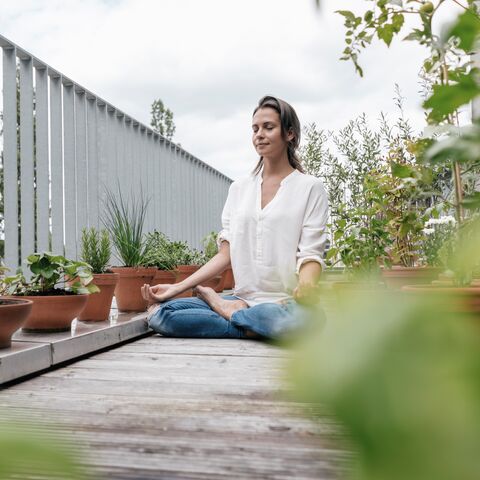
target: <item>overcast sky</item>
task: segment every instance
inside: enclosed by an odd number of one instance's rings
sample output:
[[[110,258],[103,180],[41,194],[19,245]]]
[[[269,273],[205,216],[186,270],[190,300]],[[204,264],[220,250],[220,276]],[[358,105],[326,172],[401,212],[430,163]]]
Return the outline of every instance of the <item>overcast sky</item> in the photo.
[[[177,130],[174,139],[193,154],[234,179],[249,172],[258,160],[251,144],[251,114],[259,98],[265,94],[272,94],[284,99],[295,107],[303,125],[314,121],[319,128],[336,129],[345,125],[348,120],[365,112],[374,124],[382,110],[395,119],[394,84],[398,83],[404,96],[406,114],[418,130],[424,128],[417,74],[426,51],[410,42],[397,42],[389,49],[378,42],[360,58],[366,75],[362,80],[355,74],[352,64],[338,60],[344,47],[343,19],[333,10],[350,8],[362,11],[367,3],[363,0],[323,0],[321,10],[317,11],[312,0],[0,0],[0,33],[42,60],[143,123],[149,124],[151,102],[159,97],[174,113]],[[443,19],[452,18],[452,10],[444,9]]]

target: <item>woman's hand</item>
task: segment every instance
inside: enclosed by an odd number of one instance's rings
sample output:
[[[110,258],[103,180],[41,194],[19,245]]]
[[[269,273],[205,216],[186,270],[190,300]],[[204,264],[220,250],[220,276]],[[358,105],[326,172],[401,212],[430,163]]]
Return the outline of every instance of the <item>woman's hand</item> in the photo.
[[[152,286],[148,284],[144,284],[141,288],[142,297],[147,301],[149,305],[156,303],[160,303],[172,298],[177,295],[182,291],[177,284],[160,284]]]
[[[315,305],[319,300],[320,294],[320,290],[318,284],[308,283],[301,283],[295,288],[293,292],[293,296],[296,302],[305,305]]]

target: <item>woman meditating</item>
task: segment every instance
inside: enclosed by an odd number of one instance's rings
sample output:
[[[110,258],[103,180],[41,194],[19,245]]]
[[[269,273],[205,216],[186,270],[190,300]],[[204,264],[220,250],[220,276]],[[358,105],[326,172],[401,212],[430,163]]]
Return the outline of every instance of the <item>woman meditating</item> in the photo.
[[[264,96],[253,113],[252,132],[253,144],[260,158],[252,174],[231,184],[222,215],[222,229],[218,236],[219,253],[186,280],[175,284],[143,285],[142,294],[149,303],[149,325],[155,331],[165,336],[181,337],[228,338],[249,338],[253,337],[280,338],[301,327],[302,320],[301,307],[298,303],[317,283],[322,270],[322,257],[327,237],[326,226],[328,215],[327,197],[322,181],[305,173],[296,152],[300,141],[301,127],[295,111],[288,103],[271,96]],[[235,285],[232,296],[220,296],[212,289],[199,284],[219,274],[230,265],[233,270]],[[192,287],[196,287],[197,298],[184,298],[167,301]]]

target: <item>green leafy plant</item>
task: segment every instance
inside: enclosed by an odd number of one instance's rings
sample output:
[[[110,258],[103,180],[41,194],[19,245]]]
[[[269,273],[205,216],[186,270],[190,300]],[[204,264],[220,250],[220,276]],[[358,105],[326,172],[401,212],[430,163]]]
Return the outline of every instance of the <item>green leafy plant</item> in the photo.
[[[216,232],[212,231],[206,236],[202,240],[203,250],[204,256],[206,261],[208,261],[212,258],[218,253],[217,236]]]
[[[161,232],[155,231],[147,234],[146,239],[146,251],[144,261],[144,266],[149,266],[156,267],[161,270],[172,270],[176,267],[178,259],[178,253],[174,243],[170,242],[167,236]]]
[[[480,96],[480,85],[478,68],[472,67],[470,56],[480,33],[480,19],[477,3],[473,0],[443,0],[429,1],[407,0],[365,0],[364,5],[370,4],[361,15],[345,10],[337,11],[344,17],[346,30],[345,38],[346,44],[342,60],[352,60],[359,75],[364,74],[358,63],[358,57],[361,51],[369,46],[375,36],[389,46],[394,38],[403,30],[405,16],[417,20],[417,26],[410,31],[404,40],[416,42],[427,48],[429,53],[422,66],[426,100],[422,103],[427,113],[427,119],[430,124],[441,126],[430,130],[429,138],[420,141],[419,150],[423,151],[425,160],[440,163],[451,168],[457,221],[461,223],[464,217],[464,196],[468,205],[474,203],[479,206],[478,185],[474,178],[480,174],[478,124],[471,127],[459,127],[459,109]],[[442,33],[436,33],[433,27],[440,7],[447,3],[454,3],[463,9],[449,26],[444,26]],[[455,128],[445,129],[445,125]]]
[[[343,210],[342,204],[339,208],[339,215],[331,227],[334,232],[333,239],[335,244],[328,250],[327,259],[331,266],[342,263],[348,278],[355,281],[366,279],[377,281],[380,274],[380,259],[388,258],[387,249],[392,242],[387,232],[387,221],[385,217],[376,218],[377,206],[351,208]]]
[[[92,268],[93,273],[98,274],[105,273],[111,256],[111,245],[109,235],[107,231],[103,230],[100,232],[93,227],[89,229],[86,228],[82,229],[81,248],[81,255],[82,261],[88,263]]]
[[[116,250],[115,254],[124,266],[131,267],[143,266],[145,261],[146,249],[146,242],[143,233],[143,228],[149,201],[144,198],[142,192],[137,198],[132,194],[130,199],[126,199],[118,187],[116,196],[109,190],[107,190],[104,213],[102,220],[111,237],[114,246]]]
[[[175,260],[175,265],[203,265],[205,262],[205,258],[202,252],[190,247],[186,242],[179,241],[171,242],[171,247],[172,255]]]
[[[93,279],[91,266],[84,262],[80,262],[69,260],[62,256],[49,253],[35,253],[26,258],[26,262],[33,275],[28,282],[20,270],[15,276],[6,277],[2,279],[1,289],[3,294],[10,295],[59,295],[67,293],[78,294],[85,294],[99,292],[99,288],[90,283]],[[70,280],[75,279],[73,283]]]
[[[476,322],[479,309],[474,305],[472,314],[464,312],[463,296],[450,297],[448,290],[411,296],[378,290],[371,295],[360,292],[345,291],[341,298],[330,299],[328,289],[319,295],[330,307],[325,327],[311,330],[297,346],[291,371],[296,400],[308,402],[310,412],[318,412],[322,421],[326,412],[333,415],[341,430],[336,441],[345,443],[339,446],[353,452],[346,477],[357,480],[387,479],[392,480],[449,480],[453,478],[476,479],[480,470],[480,459],[474,453],[480,440],[480,365],[478,353],[479,340]],[[476,217],[462,225],[462,235],[452,259],[458,266],[478,265],[480,258],[480,218]],[[311,325],[318,325],[325,312],[311,309]]]
[[[3,417],[9,418],[8,423],[2,419],[0,426],[0,450],[2,454],[0,458],[0,478],[4,479],[17,478],[33,478],[55,480],[83,480],[92,479],[92,473],[88,471],[84,461],[80,458],[73,439],[65,437],[65,433],[53,425],[38,424],[38,420],[26,420],[24,411],[21,416],[16,410],[5,409],[1,412]]]
[[[456,230],[456,222],[454,216],[441,216],[443,217],[427,219],[423,231],[424,235],[422,249],[426,265],[434,267],[441,267],[446,268],[450,263],[450,259],[453,254],[453,240]]]

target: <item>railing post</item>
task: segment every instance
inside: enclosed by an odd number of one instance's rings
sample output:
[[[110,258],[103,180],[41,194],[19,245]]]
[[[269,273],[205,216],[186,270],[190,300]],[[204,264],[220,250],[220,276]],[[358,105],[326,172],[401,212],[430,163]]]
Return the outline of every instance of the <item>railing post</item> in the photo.
[[[64,199],[63,194],[64,190],[63,169],[63,139],[62,116],[62,83],[60,75],[55,72],[49,72],[50,80],[50,121],[51,163],[51,212],[52,234],[52,253],[64,255]]]
[[[87,127],[86,104],[85,91],[76,87],[74,92],[75,102],[75,161],[76,183],[76,256],[80,255],[81,241],[81,233],[83,228],[88,227],[88,214],[89,208],[88,181],[87,146]]]
[[[33,77],[32,60],[29,56],[22,56],[20,59],[20,146],[21,212],[21,261],[35,251],[35,225],[34,210],[35,206],[34,197],[34,130],[33,117],[34,109],[33,104],[34,100],[33,95]]]
[[[48,132],[48,78],[46,66],[36,66],[35,71],[36,112],[35,117],[35,138],[36,160],[36,206],[37,244],[36,249],[40,252],[48,251],[51,249],[49,235],[50,235],[49,208],[49,155]]]
[[[65,215],[65,256],[68,258],[76,258],[77,252],[77,248],[76,244],[77,234],[76,227],[77,223],[76,216],[76,203],[77,205],[76,190],[75,151],[75,128],[74,97],[74,88],[72,82],[67,79],[63,79],[63,103],[64,137],[64,193]]]
[[[19,242],[18,227],[18,187],[17,164],[17,96],[16,73],[16,53],[15,48],[11,48],[3,47],[3,137],[4,141],[3,148],[4,178],[4,214],[5,236],[5,264],[14,272],[19,264],[19,250],[18,246]]]

